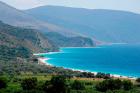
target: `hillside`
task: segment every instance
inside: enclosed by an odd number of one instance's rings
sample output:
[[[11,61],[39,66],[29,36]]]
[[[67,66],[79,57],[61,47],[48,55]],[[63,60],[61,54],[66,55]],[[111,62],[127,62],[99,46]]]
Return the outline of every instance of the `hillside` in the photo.
[[[98,40],[106,42],[119,43],[140,43],[140,36],[139,38],[140,30],[140,15],[135,13],[122,11],[111,10],[107,10],[95,9],[96,10],[89,9],[75,8],[56,6],[42,6],[40,7],[39,7],[31,9],[25,11],[26,13],[31,15],[39,19],[40,20],[44,20],[48,22],[65,28],[70,30],[68,31],[71,31],[76,32],[82,35],[84,35],[92,38]]]
[[[23,11],[19,10],[4,3],[0,1],[0,20],[4,22],[5,23],[9,24],[13,26],[17,26],[29,28],[41,30],[39,31],[44,32],[52,32],[50,31],[57,32],[61,32],[65,35],[70,36],[74,36],[78,34],[75,32],[67,31],[69,30],[62,27],[58,26],[54,24],[48,23],[48,22],[37,19],[29,14],[28,14]]]
[[[91,39],[86,37],[77,36],[73,37],[66,37],[58,33],[54,32],[49,32],[45,34],[48,38],[49,40],[53,42],[53,43],[59,47],[93,47],[97,44],[91,40],[93,39]]]
[[[12,58],[14,56],[18,56],[17,52],[19,52],[19,55],[30,57],[31,56],[27,54],[29,54],[43,52],[54,51],[58,50],[58,47],[86,47],[91,47],[95,45],[91,39],[82,37],[66,37],[55,32],[51,32],[44,34],[43,34],[38,31],[33,29],[29,29],[18,27],[12,26],[5,24],[0,21],[0,55],[2,59],[4,54],[4,57],[5,56],[7,55]],[[5,54],[3,53],[7,53]]]
[[[94,44],[89,44],[89,43],[88,39],[86,42],[85,37],[86,36],[80,35],[80,33],[77,34],[77,32],[69,31],[69,29],[64,28],[60,26],[58,26],[54,24],[49,23],[49,22],[38,19],[35,17],[31,16],[31,15],[24,12],[25,11],[18,10],[2,2],[0,2],[0,20],[7,24],[9,24],[13,26],[23,27],[26,28],[33,29],[37,29],[37,31],[42,33],[43,34],[49,33],[49,32],[53,33],[60,34],[59,37],[64,38],[61,40],[55,39],[54,38],[53,34],[49,35],[49,39],[52,40],[57,40],[57,41],[58,42],[54,41],[51,42],[55,42],[57,46],[69,46],[67,47],[76,46],[82,46],[80,47],[89,46],[95,46],[95,44],[93,45]],[[68,41],[64,40],[66,38]],[[81,43],[85,43],[86,44],[81,44]],[[72,37],[76,37],[76,38],[74,38]],[[77,37],[81,37],[79,38],[77,38]],[[72,40],[68,40],[69,39],[70,39]],[[71,38],[71,37],[73,38],[71,39]],[[62,42],[64,43],[61,43]],[[62,45],[59,45],[60,44]]]
[[[5,60],[8,60],[10,58],[19,58],[17,57],[22,58],[28,58],[32,56],[32,53],[45,52],[50,51],[54,51],[58,48],[52,44],[50,41],[48,41],[47,37],[43,35],[35,30],[31,29],[26,29],[18,27],[11,26],[3,23],[1,21],[0,24],[0,57]]]

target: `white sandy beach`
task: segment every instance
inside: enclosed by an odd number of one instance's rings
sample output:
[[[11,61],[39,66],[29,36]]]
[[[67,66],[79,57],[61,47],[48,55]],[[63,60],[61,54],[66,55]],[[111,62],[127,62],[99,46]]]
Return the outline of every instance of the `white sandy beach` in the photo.
[[[36,54],[32,54],[35,56],[44,55],[48,53],[34,53]]]
[[[49,61],[49,58],[38,58],[38,63],[41,64],[52,66],[52,65],[47,62],[48,59]]]

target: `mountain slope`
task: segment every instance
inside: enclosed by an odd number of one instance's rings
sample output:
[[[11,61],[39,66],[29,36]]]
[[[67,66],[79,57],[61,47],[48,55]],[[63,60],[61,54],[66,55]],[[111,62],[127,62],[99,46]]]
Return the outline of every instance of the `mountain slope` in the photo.
[[[89,47],[90,46],[94,46],[94,45],[91,39],[80,37],[66,37],[54,32],[50,32],[45,35],[41,33],[36,30],[32,29],[27,29],[19,27],[16,27],[5,24],[0,21],[0,60],[9,61],[21,59],[19,60],[25,60],[30,59],[33,55],[33,53],[45,52],[52,51],[57,51],[58,49],[58,47],[67,47],[65,46],[78,47],[78,46],[80,47],[85,46]]]
[[[59,47],[92,47],[96,45],[96,43],[92,41],[92,39],[84,37],[79,36],[71,37],[66,37],[58,33],[53,32],[49,32],[47,33],[46,34],[46,35],[51,42],[52,42]]]
[[[84,36],[82,36],[78,33],[73,31],[69,31],[69,29],[49,23],[46,21],[41,20],[36,18],[36,17],[31,16],[31,15],[26,13],[23,11],[18,10],[4,3],[0,2],[0,20],[1,20],[5,23],[15,26],[27,28],[37,29],[39,31],[37,32],[42,32],[44,34],[48,33],[49,32],[50,32],[61,34],[59,37],[62,36],[63,40],[57,40],[57,42],[55,43],[60,44],[60,42],[63,47],[64,45],[69,47],[73,46],[77,46],[81,45],[81,41],[81,40],[85,40],[84,41],[85,44],[83,44],[82,43],[82,48],[85,45],[85,46],[89,45],[87,46],[95,46],[92,44],[88,44],[88,41],[86,41]],[[73,42],[72,43],[69,39],[69,41],[64,41],[65,38],[70,39],[72,38],[70,37],[74,38],[72,37],[81,37],[79,38],[75,38]],[[51,38],[55,37],[53,35],[55,34],[51,34],[52,36],[48,35],[51,37],[48,37],[52,40],[56,40],[55,39],[51,39]],[[76,42],[77,41],[80,41],[79,43],[77,42],[77,45]],[[61,42],[63,41],[63,46]],[[51,42],[56,42],[54,41],[53,41]],[[60,46],[59,44],[58,46]]]
[[[4,59],[9,58],[7,59],[12,58],[12,59],[20,57],[21,58],[28,58],[32,56],[32,53],[39,52],[54,51],[58,48],[55,46],[51,43],[50,42],[47,38],[47,37],[43,35],[35,30],[31,29],[26,29],[12,26],[5,24],[1,22],[0,23],[0,58]]]
[[[139,38],[140,30],[140,15],[134,13],[122,11],[108,10],[95,10],[76,8],[65,7],[55,6],[43,6],[41,7],[35,8],[28,10],[25,12],[41,20],[44,20],[50,23],[55,24],[59,26],[63,27],[67,29],[71,29],[68,31],[71,31],[79,33],[82,35],[83,35],[103,41],[107,42],[120,43],[140,43],[140,36]]]
[[[78,33],[67,31],[69,30],[62,27],[56,26],[58,25],[50,24],[50,23],[39,20],[32,16],[20,10],[14,8],[0,1],[0,20],[4,22],[5,23],[15,26],[25,27],[28,28],[26,27],[30,28],[37,29],[43,32],[52,32],[50,31],[56,32],[60,32],[64,34],[64,35],[73,36],[74,36]]]

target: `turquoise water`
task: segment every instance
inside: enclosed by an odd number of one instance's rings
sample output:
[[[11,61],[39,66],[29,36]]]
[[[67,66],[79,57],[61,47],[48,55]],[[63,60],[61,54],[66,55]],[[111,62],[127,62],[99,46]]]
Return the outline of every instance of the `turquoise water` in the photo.
[[[52,53],[45,54],[45,57],[50,58],[47,62],[50,64],[51,64],[58,67],[62,67],[74,69],[84,70],[94,72],[101,72],[115,74],[127,76],[140,77],[140,45],[131,45],[123,44],[121,45],[115,44],[113,45],[103,46],[92,48],[60,48],[60,52]]]

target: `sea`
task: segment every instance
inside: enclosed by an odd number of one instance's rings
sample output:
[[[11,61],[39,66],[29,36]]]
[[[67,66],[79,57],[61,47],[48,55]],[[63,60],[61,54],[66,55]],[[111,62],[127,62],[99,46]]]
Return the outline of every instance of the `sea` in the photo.
[[[44,54],[43,56],[49,59],[49,60],[46,61],[47,63],[57,67],[61,67],[71,69],[86,71],[91,72],[98,72],[114,74],[119,75],[131,77],[140,77],[140,44],[135,44],[131,45],[127,44],[111,44],[109,45],[103,45],[95,47],[90,48],[74,47],[60,48],[60,51],[58,52],[52,52]]]

